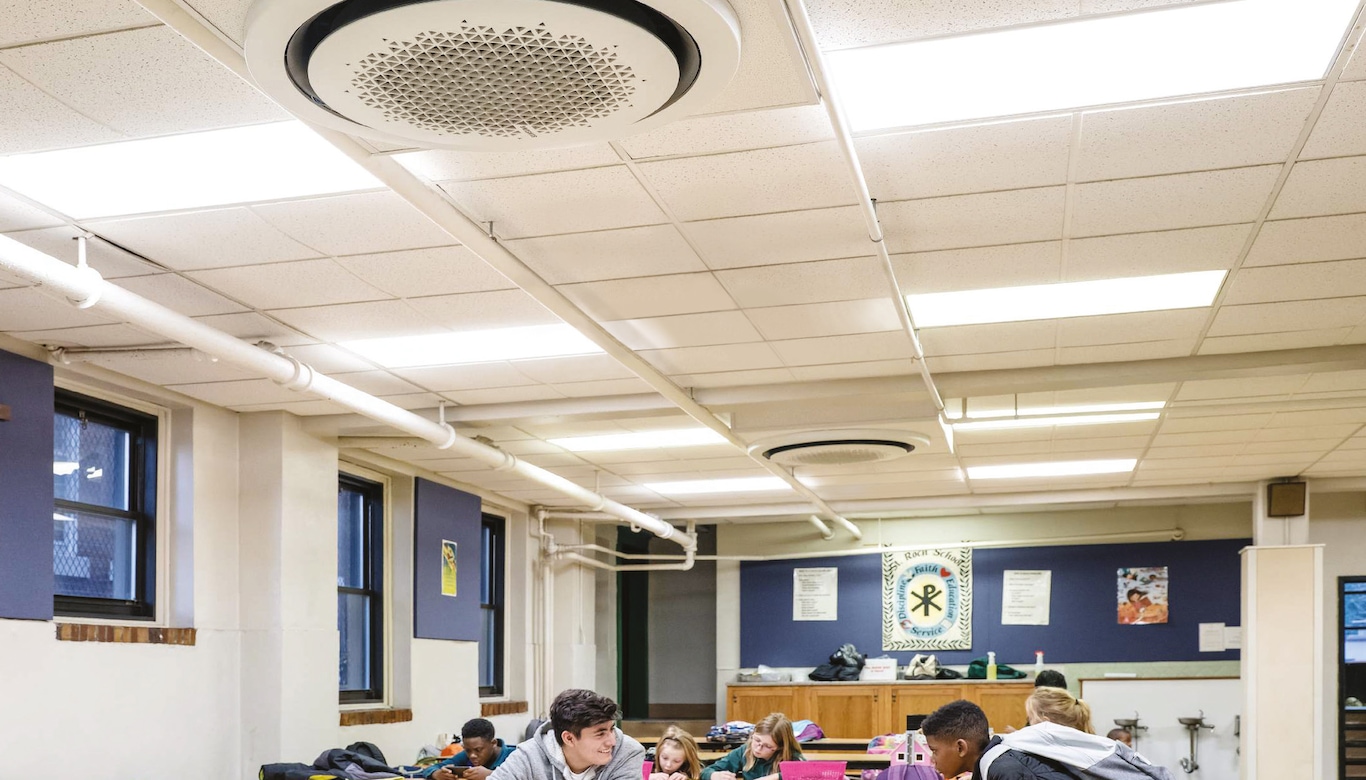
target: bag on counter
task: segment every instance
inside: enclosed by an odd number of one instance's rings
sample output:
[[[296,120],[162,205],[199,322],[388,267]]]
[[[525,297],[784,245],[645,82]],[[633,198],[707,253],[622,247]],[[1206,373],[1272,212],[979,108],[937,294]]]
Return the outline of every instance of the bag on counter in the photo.
[[[973,660],[968,666],[967,679],[986,679],[987,664],[987,658],[982,657]],[[997,663],[997,680],[1012,679],[1022,679],[1026,677],[1026,673],[1004,664]]]

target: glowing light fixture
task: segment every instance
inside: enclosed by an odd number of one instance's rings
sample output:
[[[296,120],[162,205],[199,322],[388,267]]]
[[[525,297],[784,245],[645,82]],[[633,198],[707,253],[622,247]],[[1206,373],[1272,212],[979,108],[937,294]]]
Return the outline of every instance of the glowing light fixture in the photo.
[[[556,324],[488,330],[368,339],[338,343],[342,347],[387,367],[396,368],[447,365],[601,353],[602,349],[568,325]]]
[[[1137,459],[1107,459],[1082,461],[1048,462],[967,467],[968,476],[972,479],[994,479],[1040,477],[1063,477],[1131,472],[1136,467]]]
[[[1059,426],[1110,424],[1156,420],[1160,415],[1154,411],[1141,413],[1084,415],[1070,416],[1035,416],[1015,418],[987,419],[955,423],[953,426],[956,431],[1019,429]]]
[[[726,441],[724,437],[714,431],[704,428],[654,431],[549,439],[551,443],[569,450],[579,452],[606,451],[695,446],[722,443]]]

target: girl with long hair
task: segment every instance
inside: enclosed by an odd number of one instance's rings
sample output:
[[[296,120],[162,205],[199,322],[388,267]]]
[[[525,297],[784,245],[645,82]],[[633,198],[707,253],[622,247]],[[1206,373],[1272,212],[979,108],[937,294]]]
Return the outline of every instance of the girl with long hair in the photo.
[[[697,743],[691,734],[672,724],[665,731],[657,743],[653,770],[648,780],[698,780],[702,770]]]
[[[724,757],[702,771],[700,780],[780,780],[779,769],[782,762],[805,760],[795,737],[791,721],[782,713],[772,713],[755,724],[754,730],[746,744],[733,750]]]

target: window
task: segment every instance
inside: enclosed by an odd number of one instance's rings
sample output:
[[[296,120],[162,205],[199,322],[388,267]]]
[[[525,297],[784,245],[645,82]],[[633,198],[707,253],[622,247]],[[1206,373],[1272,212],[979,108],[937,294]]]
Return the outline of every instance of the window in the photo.
[[[54,611],[65,616],[153,619],[155,615],[156,549],[156,492],[158,421],[156,417],[60,389],[55,398],[53,464],[54,502]]]
[[[503,667],[504,542],[505,520],[485,513],[482,517],[481,540],[481,632],[479,646],[479,684],[481,696],[494,696],[503,694]]]
[[[383,697],[383,663],[384,631],[382,587],[383,579],[384,501],[382,484],[343,473],[339,479],[337,548],[338,554],[338,628],[340,636],[339,682],[341,703],[381,701]]]

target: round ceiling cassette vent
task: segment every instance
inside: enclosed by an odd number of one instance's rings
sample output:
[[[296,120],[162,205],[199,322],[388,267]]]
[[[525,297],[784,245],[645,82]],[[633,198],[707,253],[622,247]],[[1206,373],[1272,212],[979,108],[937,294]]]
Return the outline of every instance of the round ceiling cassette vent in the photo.
[[[906,456],[917,449],[929,445],[929,438],[921,434],[908,431],[854,429],[803,432],[770,438],[751,444],[749,452],[760,454],[767,459],[788,467],[865,464],[887,461]]]
[[[695,112],[728,83],[739,62],[739,22],[723,0],[256,0],[248,19],[245,49],[250,72],[261,88],[289,111],[310,123],[377,140],[410,146],[482,150],[542,148],[613,139],[642,131]]]

